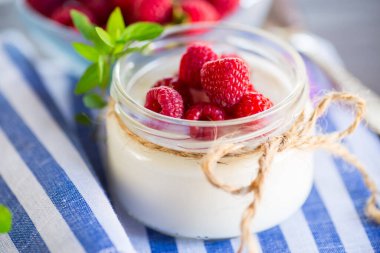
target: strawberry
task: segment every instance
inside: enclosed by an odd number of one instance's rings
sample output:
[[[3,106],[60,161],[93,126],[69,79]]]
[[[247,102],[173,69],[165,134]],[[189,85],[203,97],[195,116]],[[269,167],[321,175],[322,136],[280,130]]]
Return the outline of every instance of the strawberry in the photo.
[[[202,67],[206,62],[218,59],[217,53],[216,55],[211,48],[204,44],[197,43],[192,45],[188,47],[186,53],[182,56],[180,64],[179,75],[179,79],[190,87],[199,89],[201,88],[201,84],[200,71]]]
[[[172,88],[164,86],[160,86],[162,87],[158,87],[150,89],[146,95],[146,99],[145,106],[146,108],[158,113],[168,116],[176,118],[181,118],[183,114],[184,108],[183,101],[181,95],[177,91]]]
[[[173,5],[172,0],[135,0],[132,4],[132,12],[128,14],[132,16],[132,21],[135,22],[140,21],[144,21],[155,22],[163,24],[168,23],[172,20],[172,11]]]
[[[248,66],[244,61],[238,58],[225,58],[212,61],[210,61],[204,64],[201,70],[201,85],[212,102],[224,108],[230,108],[237,103],[238,103],[245,93],[247,91],[250,77]]]
[[[45,16],[50,16],[53,12],[55,10],[62,5],[65,1],[66,0],[51,0],[47,1],[39,0],[27,0],[28,4],[34,9]]]
[[[250,93],[245,94],[240,101],[240,102],[233,107],[233,113],[234,117],[239,118],[249,116],[266,110],[272,107],[273,103],[267,98],[262,94],[257,92],[248,92]]]
[[[77,2],[71,2],[68,4],[60,7],[53,12],[51,16],[51,19],[57,22],[66,26],[73,27],[73,22],[70,15],[71,10],[76,10],[84,14],[89,18],[91,22],[96,23],[96,19],[92,13],[88,8]]]
[[[239,0],[208,0],[214,7],[222,18],[230,14],[237,9],[237,8],[239,4]]]
[[[97,24],[98,25],[102,26],[102,25],[106,24],[107,21],[109,16],[115,7],[114,3],[112,1],[106,0],[80,0],[81,3],[85,6],[96,16]]]
[[[181,3],[181,7],[183,11],[187,16],[188,17],[190,22],[212,21],[215,21],[219,19],[219,15],[215,8],[208,2],[204,0],[185,0]]]

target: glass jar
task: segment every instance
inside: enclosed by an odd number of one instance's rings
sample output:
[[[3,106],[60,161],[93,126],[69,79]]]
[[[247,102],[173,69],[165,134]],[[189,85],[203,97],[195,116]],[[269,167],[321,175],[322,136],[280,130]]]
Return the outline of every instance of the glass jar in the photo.
[[[243,144],[250,147],[254,147],[277,135],[284,133],[303,110],[310,105],[309,92],[305,68],[300,57],[294,50],[275,38],[259,30],[238,25],[222,24],[198,24],[171,27],[164,36],[152,43],[148,54],[132,54],[120,60],[115,66],[111,91],[111,96],[114,102],[107,117],[107,138],[110,186],[116,196],[130,215],[150,227],[170,235],[197,238],[225,238],[240,235],[239,226],[243,210],[247,207],[253,196],[234,196],[212,186],[207,180],[200,167],[200,159],[176,155],[158,148],[154,145],[188,154],[197,153],[205,153],[216,142]],[[270,98],[274,102],[274,106],[268,110],[248,117],[222,121],[194,121],[172,118],[152,112],[143,107],[145,95],[155,82],[164,77],[173,76],[177,71],[180,59],[190,42],[207,42],[218,53],[235,53],[241,56],[249,63],[253,82],[256,88]],[[301,206],[309,194],[312,184],[312,153],[296,150],[280,152],[275,158],[271,169],[264,184],[263,193],[252,227],[253,231],[258,232],[278,224],[289,216]],[[257,154],[238,158],[225,158],[220,161],[216,172],[224,181],[238,186],[247,184],[257,175]],[[217,140],[202,138],[193,138],[193,130],[212,132]],[[155,146],[142,145],[141,140]]]

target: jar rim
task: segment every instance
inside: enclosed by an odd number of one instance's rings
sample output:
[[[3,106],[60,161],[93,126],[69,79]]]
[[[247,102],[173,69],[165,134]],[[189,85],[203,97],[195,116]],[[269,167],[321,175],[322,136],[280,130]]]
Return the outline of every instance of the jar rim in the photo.
[[[182,33],[188,30],[209,29],[232,29],[236,31],[246,32],[252,34],[257,35],[270,41],[290,55],[296,67],[295,80],[296,84],[287,95],[287,96],[270,108],[262,112],[245,117],[234,119],[229,119],[221,121],[196,121],[179,118],[175,118],[157,113],[146,108],[134,100],[125,90],[121,81],[121,63],[125,57],[119,59],[115,65],[113,72],[113,84],[118,93],[127,104],[143,115],[155,120],[166,123],[180,125],[204,127],[221,127],[242,124],[262,119],[270,116],[281,110],[294,100],[294,98],[303,93],[307,82],[307,77],[305,65],[300,55],[289,45],[280,39],[273,35],[260,29],[251,27],[246,25],[228,23],[226,22],[219,23],[213,22],[199,22],[199,23],[176,25],[166,29],[160,37],[152,42],[163,39],[173,34],[180,32]]]

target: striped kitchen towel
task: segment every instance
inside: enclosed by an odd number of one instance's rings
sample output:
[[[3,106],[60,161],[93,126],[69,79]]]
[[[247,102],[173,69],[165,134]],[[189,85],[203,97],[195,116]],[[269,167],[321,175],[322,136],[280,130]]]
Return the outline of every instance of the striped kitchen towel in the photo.
[[[71,118],[70,111],[69,95],[66,81],[61,80],[57,73],[61,72],[50,62],[39,62],[30,44],[19,34],[11,32],[0,34],[0,203],[9,207],[13,215],[13,227],[9,234],[0,234],[0,252],[66,252],[70,253],[83,252],[134,252],[129,240],[122,227],[102,188],[89,168],[87,159],[67,120]]]
[[[114,202],[114,207],[118,216],[118,221],[105,195],[92,175],[92,172],[98,174],[99,182],[104,183],[104,170],[101,163],[98,148],[91,144],[91,129],[75,125],[72,121],[72,114],[83,109],[78,99],[73,97],[70,91],[75,79],[58,64],[37,58],[31,45],[18,34],[9,33],[0,40],[0,202],[9,206],[14,214],[14,229],[7,235],[0,235],[0,252],[49,252],[113,252],[117,250],[124,252],[133,252],[129,240],[137,252],[146,253],[152,252],[189,253],[218,252],[225,253],[235,252],[239,243],[238,239],[206,241],[176,238],[164,235],[146,227],[131,218]],[[256,238],[262,252],[380,252],[380,227],[366,218],[363,209],[368,193],[361,179],[356,171],[341,160],[322,152],[316,154],[315,165],[315,184],[307,201],[298,212],[278,226],[258,234]],[[362,161],[380,188],[380,143],[379,138],[362,125],[357,132],[346,141],[347,145]],[[321,127],[328,131],[344,128],[351,116],[333,107],[320,123]],[[316,66],[307,61],[310,79],[319,90],[331,88],[329,82]],[[121,229],[119,220],[124,228],[125,232]]]

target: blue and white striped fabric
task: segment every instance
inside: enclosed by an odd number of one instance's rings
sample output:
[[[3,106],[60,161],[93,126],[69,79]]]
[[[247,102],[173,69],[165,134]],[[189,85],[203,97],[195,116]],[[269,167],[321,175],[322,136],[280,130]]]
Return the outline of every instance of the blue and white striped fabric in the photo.
[[[0,252],[134,252],[131,246],[139,253],[160,252],[200,253],[235,252],[239,243],[238,239],[207,241],[175,238],[163,235],[142,225],[125,214],[117,204],[114,205],[119,221],[116,217],[105,195],[85,164],[90,164],[103,183],[103,170],[96,145],[91,145],[91,132],[86,128],[75,126],[71,119],[74,112],[82,109],[77,99],[72,97],[70,92],[74,79],[58,65],[35,57],[33,47],[17,34],[8,34],[0,39],[0,202],[9,206],[14,214],[14,226],[12,232],[6,235],[0,235]],[[380,227],[366,218],[363,209],[368,193],[361,179],[355,170],[341,160],[324,153],[317,153],[315,161],[315,184],[309,197],[301,209],[290,218],[278,226],[258,234],[256,238],[262,252],[380,252]],[[361,125],[356,134],[347,140],[347,145],[362,161],[380,188],[380,142],[378,137]],[[330,131],[344,127],[351,117],[334,107],[320,123],[323,128]],[[330,88],[329,82],[315,66],[308,62],[309,74],[313,83],[320,89]]]

